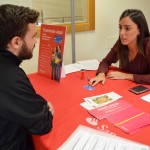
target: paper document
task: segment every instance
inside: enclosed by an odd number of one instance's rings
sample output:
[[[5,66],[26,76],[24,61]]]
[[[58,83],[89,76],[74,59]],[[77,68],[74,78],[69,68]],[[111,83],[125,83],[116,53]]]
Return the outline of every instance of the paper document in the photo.
[[[150,150],[150,147],[146,145],[145,145],[135,142],[122,138],[108,134],[101,132],[95,129],[90,128],[82,125],[80,125],[67,140],[62,146],[57,149],[60,150],[105,150],[103,149],[110,150]]]
[[[69,64],[64,66],[65,70],[65,74],[73,73],[74,72],[81,71],[81,69],[90,70],[97,70],[99,65],[99,61],[95,59],[91,60],[88,60],[78,61],[78,63]]]
[[[64,66],[65,70],[65,74],[73,73],[74,72],[81,71],[81,69],[85,69],[85,67],[77,63],[73,63],[73,64],[66,65]]]
[[[93,60],[88,60],[78,61],[79,64],[85,67],[86,70],[97,70],[100,62],[97,60],[95,59],[91,59]]]
[[[141,98],[141,99],[146,101],[149,102],[150,102],[150,94],[149,94],[147,95],[146,95],[142,97]]]
[[[89,97],[84,98],[84,99],[87,103],[89,105],[94,107],[92,108],[95,108],[106,105],[107,104],[111,103],[121,98],[123,96],[121,96],[114,92],[111,92],[103,94],[100,95]]]

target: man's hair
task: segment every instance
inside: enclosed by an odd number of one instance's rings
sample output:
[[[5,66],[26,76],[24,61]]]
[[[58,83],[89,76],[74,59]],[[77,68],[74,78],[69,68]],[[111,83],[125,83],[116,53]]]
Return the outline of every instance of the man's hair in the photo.
[[[37,20],[39,16],[39,12],[35,10],[28,8],[30,7],[16,6],[18,5],[5,4],[0,6],[0,48],[5,49],[7,48],[7,44],[10,42],[13,37],[18,36],[22,38],[25,36],[28,30],[28,24],[31,23],[36,23]]]

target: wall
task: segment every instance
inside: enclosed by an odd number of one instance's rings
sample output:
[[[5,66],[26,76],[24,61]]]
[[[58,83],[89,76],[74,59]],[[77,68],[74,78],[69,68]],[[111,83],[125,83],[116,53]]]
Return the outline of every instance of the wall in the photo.
[[[150,1],[148,0],[118,0],[95,0],[96,5],[95,8],[96,8],[95,13],[95,17],[96,23],[95,21],[96,28],[95,26],[95,31],[91,31],[76,33],[76,40],[75,38],[76,44],[75,42],[76,50],[76,61],[88,59],[96,59],[100,60],[106,55],[117,38],[118,36],[118,20],[122,12],[126,9],[130,8],[134,8],[141,9],[145,15],[146,18],[148,22],[150,29],[150,11],[149,7],[150,5]],[[34,51],[34,55],[32,59],[24,61],[21,65],[22,68],[28,73],[36,72],[37,71],[38,59],[38,43],[35,48]],[[72,58],[71,60],[72,55],[71,48],[71,34],[67,32],[65,45],[64,60],[64,64],[67,64],[72,63]]]
[[[26,6],[32,7],[32,0],[0,0],[0,5],[3,4],[9,4],[7,3],[11,4],[14,4]]]
[[[41,12],[42,10],[43,12],[43,18],[48,18],[50,18],[43,21],[45,22],[43,23],[50,23],[52,24],[56,22],[59,23],[57,22],[63,23],[63,21],[67,22],[67,21],[71,15],[71,8],[69,9],[65,9],[68,8],[71,6],[71,1],[69,0],[70,1],[56,0],[58,1],[54,0],[32,0],[32,7],[37,9],[37,10]],[[75,12],[75,16],[80,16],[84,15],[85,17],[86,10],[85,12],[81,11],[85,9],[83,9],[86,5],[86,0],[75,0],[74,6],[76,11]],[[57,20],[55,20],[56,18],[54,17],[57,17]],[[52,18],[54,19],[49,19]],[[63,19],[64,17],[64,21]]]

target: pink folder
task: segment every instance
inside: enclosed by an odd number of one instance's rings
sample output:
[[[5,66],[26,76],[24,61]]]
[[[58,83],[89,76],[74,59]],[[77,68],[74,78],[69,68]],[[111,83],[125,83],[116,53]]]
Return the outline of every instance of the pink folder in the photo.
[[[108,117],[107,120],[112,123],[117,127],[121,129],[125,132],[131,134],[135,133],[143,127],[149,125],[150,123],[150,115],[147,113],[142,111],[141,109],[137,108],[136,108],[132,106],[132,107],[127,108],[127,109],[122,111],[118,113]]]
[[[108,117],[121,111],[127,109],[127,108],[133,106],[124,100],[122,99],[118,99],[120,100],[115,101],[104,106],[99,107],[88,111],[88,112],[96,118],[100,120]]]

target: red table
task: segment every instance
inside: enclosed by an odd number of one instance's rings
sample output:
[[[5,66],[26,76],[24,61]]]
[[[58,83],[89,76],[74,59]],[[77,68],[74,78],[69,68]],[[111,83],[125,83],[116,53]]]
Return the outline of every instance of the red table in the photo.
[[[138,95],[132,94],[134,93],[129,92],[129,88],[130,88],[138,84],[127,80],[114,80],[106,79],[106,83],[103,85],[99,84],[95,86],[95,90],[91,91],[84,89],[83,86],[87,84],[87,79],[83,80],[80,80],[81,72],[75,72],[77,73],[68,74],[65,79],[64,77],[60,83],[57,82],[37,74],[38,73],[28,75],[28,76],[36,91],[41,95],[48,101],[52,103],[55,109],[54,117],[53,122],[53,127],[52,131],[45,135],[40,136],[36,135],[32,135],[35,143],[36,150],[55,150],[62,145],[77,127],[81,124],[101,131],[119,136],[128,139],[148,145],[150,145],[150,126],[145,127],[134,135],[129,135],[125,133],[121,130],[115,127],[106,120],[105,119],[98,121],[98,125],[95,126],[90,124],[86,121],[88,117],[92,119],[94,118],[87,112],[88,111],[81,106],[80,107],[80,103],[84,102],[83,98],[102,94],[114,91],[116,93],[122,96],[124,100],[128,101],[128,102],[136,107],[140,108],[144,111],[150,113],[150,104],[142,100],[141,101],[141,97],[150,93],[148,92]],[[94,77],[96,71],[88,71],[89,77]],[[146,86],[150,88],[150,86]]]

